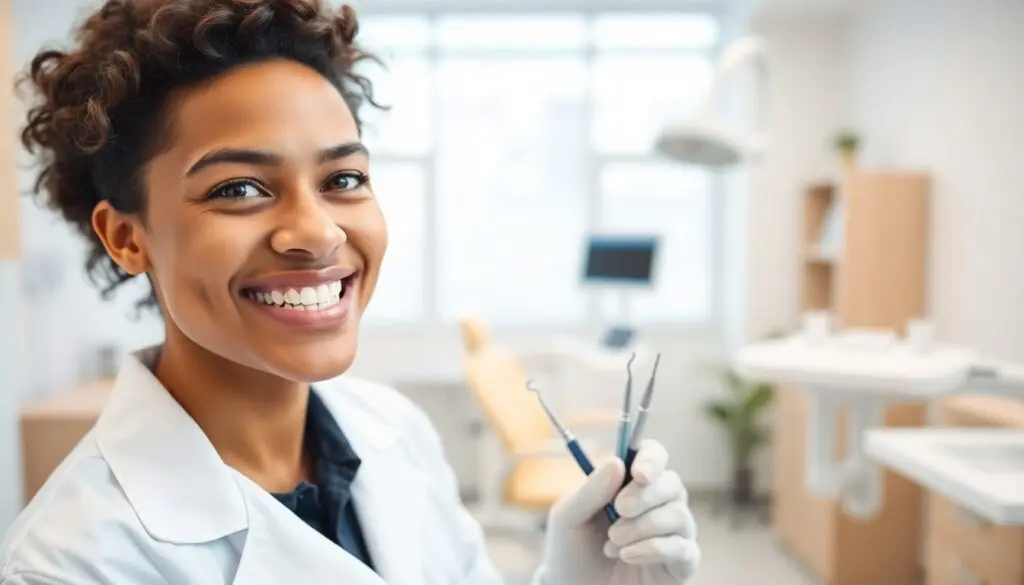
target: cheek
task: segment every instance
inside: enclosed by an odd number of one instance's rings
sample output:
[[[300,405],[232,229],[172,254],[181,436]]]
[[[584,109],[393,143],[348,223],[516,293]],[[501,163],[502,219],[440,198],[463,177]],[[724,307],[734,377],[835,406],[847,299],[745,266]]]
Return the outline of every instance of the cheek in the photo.
[[[168,313],[177,327],[191,337],[209,337],[202,332],[218,331],[224,327],[224,321],[235,317],[237,312],[225,309],[234,301],[230,287],[231,278],[243,264],[247,255],[243,237],[248,230],[233,226],[231,222],[217,221],[200,217],[175,223],[173,231],[169,221],[163,228],[163,237],[156,238],[150,255],[155,277]]]
[[[373,200],[361,215],[358,222],[353,222],[353,228],[347,230],[349,237],[350,243],[362,258],[364,263],[362,304],[365,305],[369,300],[376,285],[388,244],[388,232],[386,222],[379,205]]]

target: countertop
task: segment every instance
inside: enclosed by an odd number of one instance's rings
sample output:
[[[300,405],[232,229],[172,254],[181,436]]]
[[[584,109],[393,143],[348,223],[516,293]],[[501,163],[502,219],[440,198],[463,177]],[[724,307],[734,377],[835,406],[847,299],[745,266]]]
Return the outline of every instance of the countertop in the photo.
[[[977,357],[973,350],[953,345],[937,345],[929,352],[915,352],[897,340],[874,347],[867,344],[859,345],[853,335],[812,342],[799,336],[749,345],[738,351],[735,363],[740,374],[751,379],[805,385],[814,388],[833,388],[873,395],[896,398],[926,399],[946,395],[964,386]]]

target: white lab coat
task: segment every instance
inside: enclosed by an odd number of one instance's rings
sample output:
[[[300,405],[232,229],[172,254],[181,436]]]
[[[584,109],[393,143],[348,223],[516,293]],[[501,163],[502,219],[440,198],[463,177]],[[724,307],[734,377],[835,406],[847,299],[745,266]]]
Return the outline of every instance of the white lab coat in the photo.
[[[224,464],[203,432],[143,364],[152,357],[152,350],[128,358],[120,373],[111,396],[95,427],[63,462],[10,529],[0,550],[0,585],[219,585],[322,585],[493,585],[502,581],[488,557],[480,528],[459,501],[454,475],[444,457],[439,438],[424,414],[396,391],[385,386],[345,377],[315,385],[363,461],[351,490],[377,574],[314,530],[259,486]]]

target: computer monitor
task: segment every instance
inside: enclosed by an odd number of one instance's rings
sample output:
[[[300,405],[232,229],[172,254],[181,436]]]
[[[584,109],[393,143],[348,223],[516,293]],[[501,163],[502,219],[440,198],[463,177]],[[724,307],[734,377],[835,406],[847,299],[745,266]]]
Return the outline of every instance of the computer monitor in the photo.
[[[603,236],[592,236],[588,238],[583,279],[587,284],[648,286],[652,284],[654,267],[658,244],[658,238],[651,236]]]

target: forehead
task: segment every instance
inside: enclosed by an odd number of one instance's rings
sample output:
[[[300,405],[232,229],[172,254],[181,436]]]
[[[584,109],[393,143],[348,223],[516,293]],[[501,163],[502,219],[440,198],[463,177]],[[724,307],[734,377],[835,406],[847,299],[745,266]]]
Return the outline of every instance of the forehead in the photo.
[[[358,131],[353,114],[339,91],[326,79],[313,69],[291,61],[277,60],[237,67],[200,86],[182,91],[173,101],[172,114],[174,150],[192,152],[227,146],[256,146],[273,149],[286,155],[306,153],[339,143],[358,140]]]

